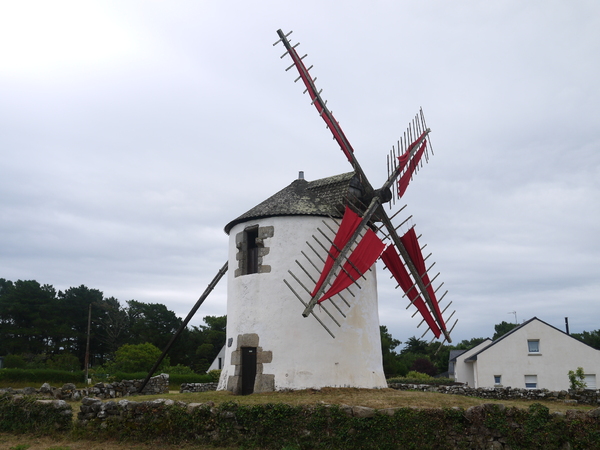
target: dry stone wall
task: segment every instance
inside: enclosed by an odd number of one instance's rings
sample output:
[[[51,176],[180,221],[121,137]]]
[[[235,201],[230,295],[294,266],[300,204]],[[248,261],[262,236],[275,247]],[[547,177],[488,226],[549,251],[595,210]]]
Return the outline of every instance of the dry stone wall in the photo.
[[[64,400],[78,401],[85,397],[96,397],[102,399],[106,399],[124,397],[131,395],[151,395],[169,393],[169,375],[166,373],[150,378],[142,393],[138,392],[143,380],[123,380],[118,382],[106,383],[98,383],[89,388],[78,389],[74,384],[68,383],[59,388],[50,386],[48,383],[44,383],[39,390],[32,387],[28,387],[21,389],[11,389],[13,388],[0,389],[0,393],[6,393],[12,395],[30,395],[51,397],[55,399]]]
[[[590,390],[586,389],[562,391],[551,391],[544,389],[523,389],[507,387],[481,388],[473,388],[462,385],[454,385],[450,386],[444,385],[410,384],[390,383],[388,387],[399,390],[414,390],[425,391],[490,399],[501,400],[528,400],[561,401],[568,403],[574,403],[587,404],[596,406],[600,406],[600,390]]]

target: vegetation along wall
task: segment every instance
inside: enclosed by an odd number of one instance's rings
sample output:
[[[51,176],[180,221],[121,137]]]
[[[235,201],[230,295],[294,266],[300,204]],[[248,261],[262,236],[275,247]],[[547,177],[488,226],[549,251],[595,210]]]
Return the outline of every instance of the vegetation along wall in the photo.
[[[0,432],[70,433],[83,438],[87,437],[175,443],[189,441],[205,444],[273,448],[326,448],[365,449],[374,448],[439,449],[477,448],[486,449],[529,449],[550,448],[595,449],[600,441],[600,408],[588,412],[576,411],[550,414],[547,408],[539,404],[532,404],[528,410],[509,408],[496,404],[486,404],[469,408],[433,409],[396,408],[377,410],[371,408],[340,405],[323,405],[307,407],[272,404],[253,406],[240,406],[234,403],[225,403],[217,407],[213,403],[199,404],[160,400],[141,402],[126,400],[104,402],[91,398],[83,399],[75,423],[71,419],[71,405],[61,400],[36,400],[30,397],[2,395],[0,399]]]

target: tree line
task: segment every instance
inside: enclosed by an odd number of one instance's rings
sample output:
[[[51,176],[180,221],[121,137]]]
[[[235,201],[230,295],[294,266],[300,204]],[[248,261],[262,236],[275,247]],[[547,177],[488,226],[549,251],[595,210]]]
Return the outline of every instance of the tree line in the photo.
[[[44,363],[46,367],[65,368],[69,363],[72,370],[80,370],[84,367],[87,335],[88,309],[91,304],[90,366],[94,367],[114,362],[117,350],[124,347],[149,343],[162,350],[183,321],[163,304],[127,300],[123,306],[115,297],[105,297],[101,291],[84,286],[72,287],[64,291],[58,291],[51,285],[43,285],[33,280],[14,282],[0,278],[0,356],[20,355],[30,362]],[[435,376],[447,372],[450,350],[469,349],[487,339],[483,337],[464,340],[456,345],[445,345],[412,337],[403,343],[392,336],[385,325],[380,327],[384,370],[386,376],[404,376],[411,370]],[[183,365],[200,374],[206,371],[225,343],[226,335],[226,316],[205,316],[204,321],[206,325],[186,327],[169,352],[171,366]],[[595,348],[600,350],[600,330],[572,334],[572,336]],[[493,341],[518,325],[504,321],[494,326]]]
[[[72,287],[64,291],[58,291],[51,285],[42,285],[34,280],[19,280],[15,282],[0,278],[0,356],[19,355],[29,362],[45,363],[47,367],[71,365],[73,370],[82,370],[85,362],[89,308],[91,304],[91,323],[89,361],[92,367],[106,364],[112,361],[117,350],[125,345],[151,344],[162,350],[183,321],[164,305],[157,303],[144,303],[134,300],[127,300],[123,306],[115,297],[105,297],[101,291],[84,286]],[[208,316],[203,318],[206,325],[186,327],[169,352],[171,365],[184,365],[199,373],[206,371],[225,343],[226,316]]]

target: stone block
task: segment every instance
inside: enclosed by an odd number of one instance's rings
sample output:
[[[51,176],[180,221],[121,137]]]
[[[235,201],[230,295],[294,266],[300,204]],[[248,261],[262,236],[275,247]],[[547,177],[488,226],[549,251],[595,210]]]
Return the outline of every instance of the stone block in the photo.
[[[237,348],[246,347],[258,347],[259,341],[259,336],[255,333],[247,333],[249,334],[238,335],[237,342]]]
[[[269,392],[273,392],[275,389],[274,378],[274,374],[257,374],[255,381],[254,392],[256,393]]]
[[[272,351],[262,351],[257,353],[257,363],[261,364],[270,363],[272,362],[273,354],[272,356]]]

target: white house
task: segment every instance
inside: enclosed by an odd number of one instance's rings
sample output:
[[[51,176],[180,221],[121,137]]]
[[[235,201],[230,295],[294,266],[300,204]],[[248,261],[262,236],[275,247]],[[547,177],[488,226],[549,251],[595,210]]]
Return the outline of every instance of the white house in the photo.
[[[569,369],[574,371],[579,367],[583,367],[586,376],[585,381],[588,389],[597,389],[596,377],[600,372],[600,351],[583,343],[564,332],[534,317],[492,342],[488,340],[475,347],[455,357],[454,366],[455,381],[467,383],[471,387],[504,387],[557,390],[567,390],[570,385],[568,375]]]
[[[312,289],[319,271],[303,258],[302,252],[312,252],[306,244],[317,234],[328,248],[330,244],[320,236],[319,228],[333,238],[332,230],[338,228],[333,218],[341,218],[344,205],[352,191],[354,174],[350,173],[310,182],[301,177],[284,189],[229,223],[224,229],[230,235],[229,253],[226,348],[218,389],[243,394],[288,389],[318,388],[328,386],[347,386],[369,388],[387,387],[382,362],[375,269],[370,269],[360,281],[360,289],[352,286],[353,296],[348,295],[347,303],[336,298],[336,307],[328,300],[313,309],[315,316],[302,317],[304,305],[284,281]],[[319,256],[312,256],[315,266],[325,260],[327,250],[314,245]],[[308,274],[299,269],[297,261],[301,261]],[[333,332],[334,338],[323,325]]]

